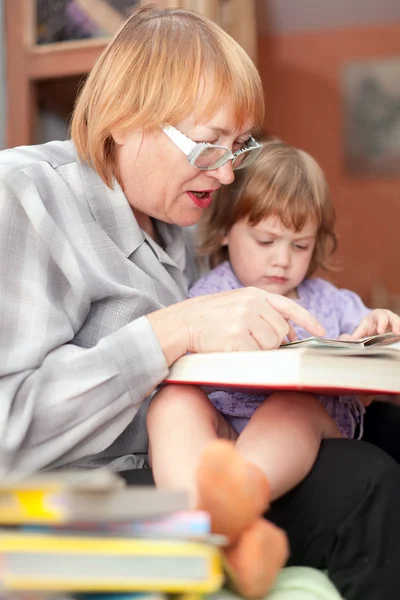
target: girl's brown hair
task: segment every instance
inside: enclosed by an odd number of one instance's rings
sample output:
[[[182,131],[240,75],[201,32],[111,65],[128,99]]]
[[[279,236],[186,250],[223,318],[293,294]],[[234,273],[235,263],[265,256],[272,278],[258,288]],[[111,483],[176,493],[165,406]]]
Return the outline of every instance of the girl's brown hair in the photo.
[[[264,99],[260,75],[246,52],[218,25],[200,14],[184,9],[161,9],[155,5],[148,5],[134,12],[101,55],[82,88],[72,119],[71,134],[81,159],[94,167],[108,186],[112,186],[113,178],[117,176],[115,146],[111,131],[132,129],[154,130],[161,125],[168,123],[174,125],[195,112],[197,119],[210,119],[222,104],[232,106],[236,128],[240,129],[246,121],[253,123],[255,128],[261,127],[264,116]]]
[[[337,242],[335,231],[335,215],[327,183],[322,170],[314,159],[307,153],[291,146],[276,138],[270,138],[263,142],[263,147],[255,162],[245,169],[236,172],[234,183],[220,189],[211,206],[205,212],[198,226],[199,252],[201,256],[207,257],[212,268],[229,258],[228,248],[222,245],[223,239],[236,222],[245,219],[253,226],[269,216],[277,216],[286,227],[300,232],[309,218],[314,219],[318,227],[317,238],[307,275],[312,275],[318,267],[329,270],[333,269],[329,260],[336,248]]]

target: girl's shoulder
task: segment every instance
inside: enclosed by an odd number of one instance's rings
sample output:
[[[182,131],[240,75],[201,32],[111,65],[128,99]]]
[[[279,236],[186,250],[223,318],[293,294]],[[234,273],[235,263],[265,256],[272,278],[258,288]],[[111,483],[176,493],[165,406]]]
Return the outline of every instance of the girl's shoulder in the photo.
[[[364,305],[359,295],[351,290],[344,288],[339,288],[330,282],[321,278],[311,278],[303,281],[298,290],[300,298],[306,301],[317,301],[319,305],[322,301],[327,306],[334,306],[337,310],[342,311],[347,310],[351,307],[355,307],[359,310],[367,311],[368,310]]]
[[[205,274],[190,288],[189,295],[191,297],[236,289],[242,287],[232,270],[229,261],[225,261],[209,272]]]
[[[315,295],[321,297],[331,298],[337,294],[340,290],[336,286],[330,282],[321,278],[309,278],[304,280],[303,281],[298,288],[300,299],[302,299],[305,297],[313,296]]]

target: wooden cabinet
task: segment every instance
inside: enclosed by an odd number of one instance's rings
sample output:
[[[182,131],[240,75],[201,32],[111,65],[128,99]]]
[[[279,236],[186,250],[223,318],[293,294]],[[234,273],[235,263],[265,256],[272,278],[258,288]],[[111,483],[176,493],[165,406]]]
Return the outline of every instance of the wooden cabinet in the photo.
[[[87,74],[108,42],[109,38],[97,38],[40,45],[36,44],[36,7],[35,0],[5,0],[6,64],[6,75],[7,87],[6,91],[7,123],[6,143],[8,147],[33,143],[38,107],[38,82]],[[256,30],[254,0],[158,0],[159,6],[170,7],[179,6],[196,10],[208,16],[219,23],[243,46],[252,58],[256,61]],[[107,12],[106,0],[79,0],[87,6],[93,5],[98,19],[103,19],[111,35],[120,23]],[[142,0],[139,4],[148,4],[149,2]]]

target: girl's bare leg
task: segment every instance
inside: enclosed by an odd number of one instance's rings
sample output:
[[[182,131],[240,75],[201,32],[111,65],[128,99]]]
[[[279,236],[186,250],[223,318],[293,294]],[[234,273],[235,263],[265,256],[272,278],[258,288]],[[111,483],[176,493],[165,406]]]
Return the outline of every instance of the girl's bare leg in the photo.
[[[332,437],[341,437],[335,422],[331,418],[317,399],[313,395],[294,392],[282,393],[278,392],[271,395],[255,412],[237,440],[236,446],[241,455],[258,466],[265,474],[269,482],[271,491],[271,501],[275,500],[286,493],[303,480],[310,471],[317,457],[322,439]]]
[[[196,471],[203,451],[214,441],[220,438],[236,440],[238,435],[214,407],[206,395],[200,388],[194,386],[166,385],[156,394],[150,404],[147,416],[147,426],[149,437],[149,458],[153,471],[154,479],[158,487],[187,490],[190,494],[192,506],[196,506],[198,502],[197,494],[198,488],[196,477]]]
[[[190,494],[192,506],[206,510],[211,514],[214,531],[226,535],[232,540],[236,539],[240,532],[264,512],[269,504],[269,488],[267,479],[259,468],[242,457],[236,450],[233,442],[237,439],[237,434],[210,402],[206,394],[199,388],[192,386],[181,386],[169,385],[159,391],[151,402],[147,417],[147,424],[150,442],[149,455],[155,481],[158,487],[187,490]],[[231,440],[231,443],[224,443],[222,439]]]
[[[213,406],[204,392],[198,388],[169,385],[159,391],[150,405],[147,422],[150,441],[150,459],[157,486],[189,490],[194,507],[210,512],[214,532],[226,535],[229,540],[229,545],[224,552],[234,582],[239,592],[250,598],[260,597],[268,592],[276,576],[287,560],[288,548],[286,535],[277,527],[261,518],[269,503],[269,486],[266,477],[256,465],[244,459],[235,449],[234,441],[237,435]]]

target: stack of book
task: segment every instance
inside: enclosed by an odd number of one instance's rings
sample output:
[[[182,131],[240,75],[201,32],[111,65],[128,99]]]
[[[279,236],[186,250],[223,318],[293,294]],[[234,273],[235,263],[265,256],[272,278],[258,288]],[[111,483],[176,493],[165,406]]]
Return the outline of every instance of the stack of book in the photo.
[[[206,512],[188,510],[188,497],[184,492],[161,490],[148,486],[127,488],[118,476],[105,470],[41,474],[27,480],[0,485],[0,588],[3,598],[81,598],[82,594],[94,600],[111,596],[116,600],[144,596],[152,600],[164,598],[171,594],[198,597],[218,591],[223,584],[223,569],[219,548],[226,540],[210,533],[210,518]]]

